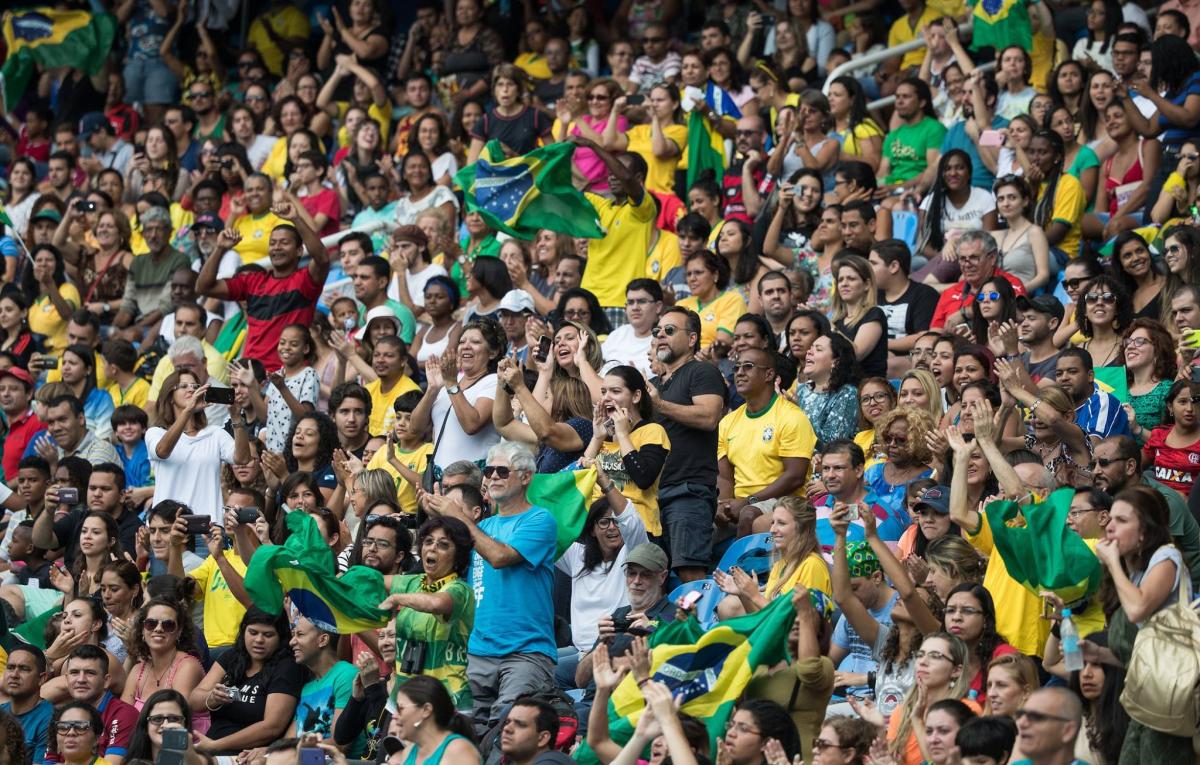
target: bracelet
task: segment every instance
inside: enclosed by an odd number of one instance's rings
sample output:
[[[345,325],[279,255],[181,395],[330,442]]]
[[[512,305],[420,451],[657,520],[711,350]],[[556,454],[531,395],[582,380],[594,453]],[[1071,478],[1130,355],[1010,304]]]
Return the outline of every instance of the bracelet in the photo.
[[[1042,403],[1043,399],[1039,395],[1039,397],[1035,399],[1029,410],[1031,414],[1036,414],[1036,410],[1038,406]]]
[[[205,700],[205,707],[209,712],[213,712],[217,711],[221,708],[221,704],[215,707],[210,706],[210,702],[212,695],[213,691],[210,691]]]
[[[641,689],[645,684],[652,680],[652,677],[647,677],[640,680],[636,681],[636,686]]]

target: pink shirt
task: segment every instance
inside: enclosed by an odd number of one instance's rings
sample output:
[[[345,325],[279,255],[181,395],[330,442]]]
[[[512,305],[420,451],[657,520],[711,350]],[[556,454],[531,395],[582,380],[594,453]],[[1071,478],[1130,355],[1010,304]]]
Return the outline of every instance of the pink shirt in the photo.
[[[573,156],[574,163],[579,172],[589,181],[587,190],[597,193],[603,193],[609,189],[607,168],[592,149],[584,147],[577,147]],[[608,118],[600,119],[587,114],[575,120],[582,120],[595,132],[602,134],[607,126]],[[627,118],[623,115],[618,115],[617,130],[621,133],[626,132],[629,126]],[[582,135],[577,125],[573,123],[568,134],[575,135]]]

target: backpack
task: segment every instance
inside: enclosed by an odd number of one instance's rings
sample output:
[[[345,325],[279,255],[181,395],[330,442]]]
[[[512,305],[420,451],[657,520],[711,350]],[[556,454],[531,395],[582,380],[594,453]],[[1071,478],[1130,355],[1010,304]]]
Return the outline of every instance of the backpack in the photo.
[[[1137,634],[1129,662],[1120,702],[1132,719],[1154,730],[1171,735],[1190,738],[1200,732],[1200,616],[1192,599],[1191,581],[1185,566],[1180,573],[1180,596],[1176,603],[1163,608],[1148,619]]]
[[[552,750],[568,751],[575,743],[580,721],[573,701],[560,690],[555,689],[529,694],[533,698],[547,703],[553,707],[559,718],[559,730]],[[499,744],[501,735],[507,716],[507,709],[501,719],[481,736],[479,747],[484,765],[499,765],[502,755]]]

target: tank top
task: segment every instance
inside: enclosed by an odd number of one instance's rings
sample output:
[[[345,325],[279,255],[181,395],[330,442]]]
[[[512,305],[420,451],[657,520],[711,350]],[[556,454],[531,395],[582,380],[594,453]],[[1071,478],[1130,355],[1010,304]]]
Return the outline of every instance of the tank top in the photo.
[[[422,365],[431,358],[440,357],[446,351],[451,333],[449,328],[443,337],[437,341],[423,341],[421,347],[418,352],[416,358],[417,363]]]
[[[1142,164],[1142,144],[1139,140],[1137,155],[1134,162],[1127,170],[1124,176],[1120,179],[1115,178],[1110,174],[1115,155],[1109,157],[1103,165],[1105,186],[1108,197],[1109,209],[1109,215],[1115,215],[1119,205],[1117,189],[1128,184],[1141,182],[1144,178],[1144,170]]]
[[[132,705],[141,713],[147,700],[142,697],[142,686],[147,664],[139,661],[138,673],[135,683],[135,697]],[[180,652],[172,663],[165,678],[167,682],[166,688],[173,688],[175,676],[178,670],[191,654]],[[207,732],[211,724],[211,718],[209,712],[193,712],[193,730],[203,734]]]
[[[408,755],[403,764],[404,765],[439,765],[442,761],[443,754],[448,745],[453,741],[464,738],[457,734],[449,734],[442,742],[430,755],[418,763],[417,758],[417,751],[415,746],[409,748]]]

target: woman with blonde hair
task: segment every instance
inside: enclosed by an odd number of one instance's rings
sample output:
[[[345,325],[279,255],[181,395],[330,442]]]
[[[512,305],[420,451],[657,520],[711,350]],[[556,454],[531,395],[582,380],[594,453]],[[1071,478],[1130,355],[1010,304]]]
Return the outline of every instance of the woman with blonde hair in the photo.
[[[905,503],[905,487],[911,481],[932,475],[934,457],[926,441],[926,435],[936,430],[936,422],[927,410],[901,406],[883,415],[876,424],[875,450],[885,456],[884,460],[874,464],[864,472],[863,482],[876,496],[876,503],[886,511],[890,517],[899,519],[902,526],[909,525]]]
[[[956,533],[949,533],[930,541],[924,552],[924,559],[926,566],[921,570],[926,570],[925,583],[943,600],[947,599],[951,591],[960,584],[967,583],[981,584],[987,567],[987,558],[981,555],[956,529]]]
[[[778,500],[773,510],[770,532],[777,559],[770,570],[765,588],[760,592],[756,579],[735,565],[729,572],[714,571],[714,580],[727,596],[718,604],[718,614],[724,620],[743,613],[752,613],[760,610],[781,594],[787,595],[798,585],[821,592],[832,604],[832,584],[828,567],[822,555],[816,532],[817,511],[810,501],[805,497],[788,496]]]
[[[887,317],[877,303],[877,290],[873,268],[867,258],[852,254],[839,254],[834,260],[832,265],[835,287],[832,297],[832,323],[835,329],[845,335],[854,345],[856,357],[865,376],[887,376],[887,349],[886,345]]]
[[[575,378],[583,381],[587,388],[591,401],[599,401],[602,382],[599,373],[604,364],[599,338],[595,332],[584,323],[568,320],[561,323],[552,338],[551,352],[545,362],[538,362],[531,352],[526,363],[530,366],[536,365],[538,377],[533,393],[544,409],[551,410],[554,406],[551,380],[558,378]],[[590,402],[584,416],[590,418]]]
[[[898,406],[924,409],[929,412],[935,422],[940,422],[944,415],[943,403],[941,391],[936,379],[931,372],[921,369],[912,369],[905,373],[901,379],[897,398]]]
[[[892,715],[887,728],[888,749],[896,765],[920,765],[925,759],[921,753],[925,735],[924,716],[930,705],[944,699],[961,700],[977,714],[982,710],[975,700],[966,698],[971,679],[968,671],[969,650],[962,640],[946,632],[938,632],[926,636],[916,654],[916,679],[901,705]]]
[[[1076,408],[1069,394],[1057,384],[1040,387],[1036,393],[1026,390],[1022,384],[1017,370],[1007,361],[998,360],[997,369],[1001,384],[1021,407],[1029,408],[1029,433],[1025,437],[1025,446],[1039,456],[1060,485],[1071,486],[1092,485],[1092,476],[1088,466],[1092,459],[1092,440],[1076,422]]]
[[[1030,694],[1041,686],[1037,665],[1029,657],[1019,653],[1007,653],[993,659],[988,666],[987,677],[986,700],[983,714],[1014,717]]]

